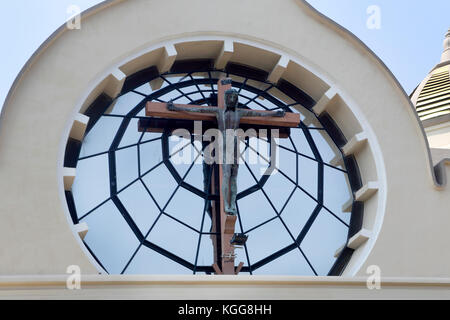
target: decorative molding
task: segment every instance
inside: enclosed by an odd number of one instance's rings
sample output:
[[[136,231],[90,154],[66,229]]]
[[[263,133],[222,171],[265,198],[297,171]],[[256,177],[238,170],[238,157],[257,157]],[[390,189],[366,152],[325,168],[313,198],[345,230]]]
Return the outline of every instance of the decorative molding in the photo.
[[[83,241],[89,229],[87,223],[85,222],[84,222],[74,225],[75,230],[79,235]]]
[[[225,40],[222,47],[221,51],[219,55],[216,59],[214,65],[215,69],[221,70],[225,68],[232,56],[234,52],[234,45],[233,41],[229,40]]]
[[[313,108],[313,111],[318,115],[320,115],[328,109],[331,105],[332,100],[334,100],[334,98],[338,96],[337,92],[335,88],[330,88],[320,99]]]
[[[176,49],[174,45],[173,44],[169,44],[164,46],[164,49],[161,57],[157,64],[157,68],[160,74],[170,71],[176,59],[178,54]],[[164,82],[164,80],[160,77],[158,77],[151,81],[150,82],[150,86],[153,91],[157,90],[161,88]]]
[[[79,113],[76,116],[74,121],[70,132],[69,137],[79,141],[82,141],[84,137],[87,126],[89,121],[89,117],[83,114]]]
[[[357,249],[368,240],[371,236],[372,232],[366,229],[361,229],[359,232],[349,239],[347,246],[347,247],[355,250]]]
[[[345,156],[346,156],[357,153],[362,147],[366,145],[368,139],[366,135],[363,131],[362,133],[356,134],[342,149]]]
[[[71,190],[76,174],[76,169],[74,168],[70,168],[64,167],[63,170],[64,187],[65,191],[67,191]]]
[[[406,296],[412,299],[450,299],[450,278],[444,278],[382,277],[382,290],[367,290],[367,277],[334,277],[322,276],[316,277],[306,276],[274,276],[242,275],[237,277],[233,275],[123,275],[92,275],[82,273],[82,290],[67,290],[67,275],[36,275],[0,276],[0,297],[8,299],[37,299],[89,299],[177,299],[186,300],[194,296],[199,299],[247,299],[250,291],[253,299],[307,299],[313,297],[336,299],[393,299]]]
[[[275,84],[278,82],[283,75],[287,68],[290,61],[290,59],[285,56],[281,56],[277,63],[273,69],[270,73],[268,77],[268,81]]]
[[[342,208],[342,212],[350,213],[352,210],[354,201],[365,201],[369,199],[378,191],[379,187],[379,186],[378,182],[371,181],[366,184],[360,189],[355,193],[355,197],[350,199],[343,204]]]
[[[126,79],[126,75],[121,70],[117,68],[109,75],[107,84],[106,85],[104,89],[104,93],[113,98],[116,98],[120,93],[121,92]]]
[[[169,44],[164,46],[164,50],[162,55],[157,65],[158,70],[161,74],[170,71],[176,59],[178,54],[176,49],[174,45],[173,44]]]
[[[364,185],[361,189],[356,192],[355,197],[355,201],[365,201],[369,199],[378,191],[379,187],[379,186],[378,182],[371,181]]]

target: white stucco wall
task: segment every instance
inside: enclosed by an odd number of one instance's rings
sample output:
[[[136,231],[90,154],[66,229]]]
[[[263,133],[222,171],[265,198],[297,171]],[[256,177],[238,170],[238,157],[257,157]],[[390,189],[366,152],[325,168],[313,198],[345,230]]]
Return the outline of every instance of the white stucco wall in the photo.
[[[4,105],[0,120],[0,219],[0,274],[63,274],[70,263],[80,265],[84,273],[97,272],[71,228],[65,210],[65,200],[61,196],[62,185],[61,172],[64,147],[73,119],[96,84],[125,59],[145,49],[170,40],[191,37],[234,37],[251,41],[283,51],[321,71],[322,76],[339,87],[347,98],[352,101],[352,110],[366,127],[376,145],[374,157],[384,192],[382,203],[384,215],[380,232],[372,250],[367,250],[357,259],[366,261],[360,269],[361,262],[353,265],[353,274],[364,275],[366,267],[373,264],[380,266],[384,276],[409,277],[450,277],[450,235],[447,230],[450,225],[450,190],[436,188],[426,139],[410,101],[393,76],[377,58],[353,36],[321,16],[302,1],[239,0],[239,10],[230,4],[204,0],[147,1],[143,0],[124,1],[116,0],[95,8],[83,18],[81,30],[61,30],[32,58],[18,78]]]

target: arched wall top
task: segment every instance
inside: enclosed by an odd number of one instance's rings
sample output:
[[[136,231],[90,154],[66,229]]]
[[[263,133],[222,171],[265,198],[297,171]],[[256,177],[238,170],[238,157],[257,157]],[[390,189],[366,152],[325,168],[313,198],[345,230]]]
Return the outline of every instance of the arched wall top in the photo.
[[[11,224],[20,226],[13,231],[3,223],[1,229],[0,240],[12,239],[17,240],[15,248],[8,251],[0,266],[1,273],[63,273],[69,260],[75,260],[88,272],[96,272],[76,243],[62,214],[63,200],[58,198],[61,155],[60,151],[74,118],[91,91],[105,75],[112,73],[125,59],[160,43],[167,43],[174,39],[194,37],[233,37],[255,42],[285,52],[314,70],[332,87],[337,88],[356,118],[361,121],[371,140],[380,148],[372,150],[378,177],[382,182],[388,195],[382,203],[386,217],[377,242],[365,264],[378,264],[390,275],[408,274],[415,275],[442,275],[446,273],[450,259],[442,254],[442,263],[422,261],[415,248],[425,248],[431,245],[425,241],[413,246],[410,241],[417,241],[415,232],[433,233],[431,220],[424,224],[422,212],[427,210],[427,203],[433,203],[434,219],[449,222],[444,213],[450,201],[434,190],[432,181],[437,185],[424,131],[405,92],[385,65],[358,39],[349,32],[319,13],[303,0],[286,0],[274,2],[270,0],[249,0],[239,1],[240,11],[227,4],[219,4],[205,0],[143,1],[112,0],[101,3],[82,14],[82,30],[67,30],[64,25],[44,43],[27,63],[15,81],[7,97],[0,119],[0,176],[5,177],[0,184],[0,193],[5,196],[4,208],[0,212]],[[36,265],[29,264],[29,250],[38,247],[49,248],[45,260],[37,259]],[[41,218],[45,219],[45,237],[38,236],[40,231],[36,224]],[[412,230],[401,235],[403,241],[398,240],[398,226],[405,225]],[[400,252],[404,255],[400,264],[391,258]],[[440,243],[449,243],[443,229]],[[17,194],[21,194],[26,201],[17,203]],[[336,114],[338,124],[347,121]],[[415,261],[414,268],[409,267],[411,258]],[[174,15],[174,8],[178,8],[180,15]],[[199,8],[205,13],[198,18]],[[64,246],[65,255],[59,255]]]
[[[356,36],[350,31],[321,13],[317,10],[305,0],[290,0],[296,2],[301,6],[307,8],[306,13],[310,15],[321,23],[326,24],[336,31],[343,37],[349,41],[353,42],[362,51],[366,51],[370,57],[374,59],[388,75],[395,84],[395,87],[401,91],[405,97],[409,99],[408,95],[394,75],[379,57]],[[63,24],[44,41],[24,65],[16,77],[6,97],[3,108],[7,105],[15,90],[26,73],[45,51],[60,37],[73,30],[68,29],[66,24]],[[433,169],[432,159],[425,131],[420,120],[415,111],[413,113],[416,117],[417,123],[424,139],[426,152],[430,168],[429,172],[430,176],[437,188],[441,188],[446,187],[439,181],[446,181],[446,177],[436,177],[436,170]],[[89,8],[81,13],[81,20],[82,22],[95,15],[127,0],[104,0],[98,4]],[[411,103],[411,109],[415,110]],[[1,120],[1,112],[0,117]]]

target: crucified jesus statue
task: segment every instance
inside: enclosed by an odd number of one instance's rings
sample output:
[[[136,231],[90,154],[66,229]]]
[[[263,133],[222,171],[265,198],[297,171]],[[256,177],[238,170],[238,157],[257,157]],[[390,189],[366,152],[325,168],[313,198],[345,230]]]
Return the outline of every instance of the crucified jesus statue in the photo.
[[[236,203],[237,189],[237,178],[239,163],[239,144],[236,130],[239,129],[240,121],[242,117],[285,117],[285,111],[261,112],[245,109],[238,108],[238,93],[235,89],[230,89],[225,92],[224,98],[225,100],[225,108],[211,107],[204,107],[200,108],[183,106],[184,107],[175,106],[171,101],[167,105],[168,111],[176,111],[215,114],[218,126],[223,138],[223,145],[222,182],[222,196],[224,200],[224,211],[230,215],[237,215]],[[234,134],[230,135],[230,131]]]

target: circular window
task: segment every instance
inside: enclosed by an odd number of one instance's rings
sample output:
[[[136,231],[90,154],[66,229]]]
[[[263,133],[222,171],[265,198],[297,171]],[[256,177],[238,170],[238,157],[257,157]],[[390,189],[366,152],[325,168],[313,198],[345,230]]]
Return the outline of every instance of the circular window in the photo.
[[[203,161],[206,144],[193,134],[187,140],[171,134],[177,125],[185,126],[175,121],[165,122],[145,116],[146,102],[156,102],[213,106],[217,105],[217,83],[220,78],[231,77],[232,86],[239,94],[239,107],[257,110],[283,110],[300,114],[302,124],[283,133],[279,139],[247,138],[240,144],[241,158],[237,180],[237,211],[236,232],[249,236],[244,245],[236,250],[236,263],[244,262],[240,274],[327,275],[339,264],[339,249],[345,245],[350,233],[350,213],[343,212],[343,204],[354,198],[350,187],[352,176],[346,168],[335,138],[336,128],[318,118],[311,110],[315,103],[306,93],[283,80],[276,85],[267,82],[259,75],[260,71],[243,66],[228,67],[226,72],[202,67],[195,63],[184,63],[182,68],[160,75],[151,68],[128,77],[121,94],[114,100],[101,95],[86,112],[90,119],[84,140],[72,155],[76,169],[76,175],[68,201],[74,223],[86,222],[90,229],[83,241],[91,253],[106,272],[114,274],[214,274],[213,264],[217,261],[216,242],[221,233],[215,232],[211,209],[218,197],[210,192],[214,180],[212,167]],[[276,143],[278,158],[275,172],[269,176],[265,174],[270,166],[267,154],[271,152],[272,143]]]

